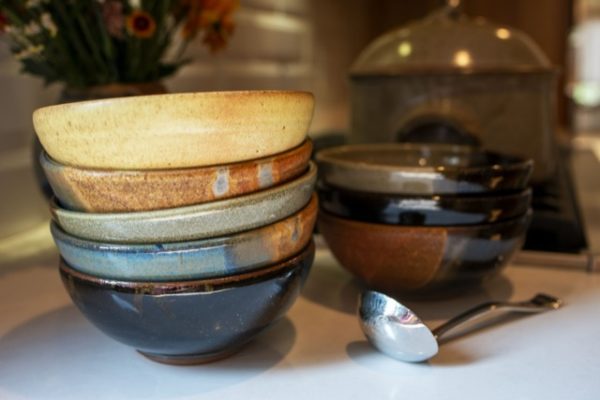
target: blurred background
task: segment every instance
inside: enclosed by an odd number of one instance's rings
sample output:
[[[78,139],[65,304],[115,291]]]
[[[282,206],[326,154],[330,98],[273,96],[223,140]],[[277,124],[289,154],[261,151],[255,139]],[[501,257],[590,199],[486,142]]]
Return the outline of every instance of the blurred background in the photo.
[[[311,131],[313,137],[328,133],[346,133],[349,125],[349,97],[348,70],[362,49],[377,36],[408,21],[421,18],[444,2],[437,0],[377,0],[242,0],[235,16],[236,31],[227,48],[216,55],[209,54],[200,41],[189,48],[193,63],[165,82],[169,91],[198,91],[244,89],[300,89],[315,92],[317,105]],[[592,132],[600,127],[600,0],[507,0],[501,1],[463,0],[463,11],[470,16],[481,16],[496,23],[509,25],[528,33],[560,71],[556,108],[560,134],[569,137],[579,132]],[[18,65],[9,52],[4,42],[0,40],[0,200],[0,253],[13,248],[21,233],[42,231],[47,215],[46,203],[39,191],[33,175],[31,148],[33,133],[31,114],[35,108],[56,102],[61,88],[54,86],[45,87],[40,80],[20,74]],[[21,242],[21,249],[27,249],[27,240]],[[35,235],[29,235],[30,240],[35,240]]]

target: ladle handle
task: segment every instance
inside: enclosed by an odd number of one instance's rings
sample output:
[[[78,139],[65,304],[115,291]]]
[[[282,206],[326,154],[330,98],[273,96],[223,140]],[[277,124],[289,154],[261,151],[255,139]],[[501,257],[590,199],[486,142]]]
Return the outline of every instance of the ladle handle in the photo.
[[[490,302],[484,303],[466,311],[449,320],[432,331],[433,335],[439,340],[449,332],[469,322],[487,317],[499,310],[513,312],[536,313],[559,308],[561,304],[559,300],[546,295],[540,294],[530,301],[518,303],[496,302]],[[537,301],[541,299],[544,301]]]

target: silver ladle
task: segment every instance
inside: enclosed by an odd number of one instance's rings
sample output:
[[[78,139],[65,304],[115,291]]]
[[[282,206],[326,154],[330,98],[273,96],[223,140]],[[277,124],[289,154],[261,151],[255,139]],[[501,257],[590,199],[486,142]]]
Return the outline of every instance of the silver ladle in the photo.
[[[487,302],[466,311],[449,320],[432,331],[423,323],[415,313],[391,297],[379,292],[368,290],[361,294],[359,312],[359,317],[362,330],[372,345],[385,354],[400,361],[419,362],[427,360],[438,353],[438,341],[445,335],[466,323],[483,317],[497,310],[504,310],[513,312],[536,313],[560,308],[562,304],[561,300],[546,294],[538,294],[528,301],[518,302]]]

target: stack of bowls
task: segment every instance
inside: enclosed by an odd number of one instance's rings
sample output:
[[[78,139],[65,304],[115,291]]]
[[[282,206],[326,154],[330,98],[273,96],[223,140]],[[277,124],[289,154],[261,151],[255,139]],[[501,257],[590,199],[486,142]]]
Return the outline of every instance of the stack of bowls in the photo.
[[[476,287],[484,278],[492,276],[505,266],[511,255],[521,247],[530,219],[531,191],[527,187],[533,161],[485,151],[473,147],[436,144],[367,144],[343,146],[321,151],[316,156],[321,177],[318,188],[321,205],[319,228],[334,255],[342,265],[370,287],[393,294],[432,297],[454,293],[468,287]]]
[[[309,160],[313,146],[306,136],[314,108],[313,95],[304,92],[250,91],[155,95],[81,102],[43,108],[34,112],[34,125],[45,151],[40,160],[56,196],[51,205],[52,216],[51,231],[61,255],[60,273],[71,298],[86,317],[102,331],[157,361],[175,364],[205,362],[231,354],[283,315],[295,300],[311,266],[314,255],[312,232],[317,217],[317,201],[313,191],[317,169]]]

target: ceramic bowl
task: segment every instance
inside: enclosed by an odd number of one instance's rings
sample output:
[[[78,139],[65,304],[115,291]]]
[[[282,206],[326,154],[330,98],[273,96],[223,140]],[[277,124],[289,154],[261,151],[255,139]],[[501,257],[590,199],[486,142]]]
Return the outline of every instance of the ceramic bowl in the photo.
[[[74,303],[89,321],[113,339],[133,347],[155,361],[176,364],[187,364],[208,362],[231,355],[253,338],[280,318],[295,301],[308,274],[314,257],[314,245],[312,243],[297,255],[283,262],[251,272],[220,278],[188,281],[156,282],[128,282],[104,279],[77,271],[61,261],[60,272],[63,283]]]
[[[365,223],[336,217],[324,212],[319,213],[319,229],[336,259],[344,267],[365,283],[369,287],[396,295],[419,297],[424,296],[436,297],[459,292],[467,288],[477,287],[483,279],[495,275],[506,265],[512,254],[522,246],[531,215],[530,211],[523,216],[498,223],[457,227],[415,227]]]
[[[515,192],[477,196],[467,195],[460,196],[452,195],[418,196],[411,196],[362,192],[332,187],[319,183],[318,187],[320,207],[324,210],[339,217],[366,222],[399,225],[424,226],[449,226],[483,224],[501,221],[521,216],[526,213],[530,206],[531,200],[531,189]]]
[[[152,211],[124,213],[88,213],[69,210],[61,207],[55,202],[51,204],[51,212],[54,219],[62,229],[73,236],[103,242],[126,243],[158,243],[186,241],[227,235],[267,225],[293,214],[306,205],[310,200],[316,178],[316,166],[310,162],[308,171],[299,178],[273,188],[247,195],[198,205]]]
[[[51,223],[51,232],[63,259],[74,269],[98,277],[125,280],[163,281],[196,279],[237,274],[279,262],[292,256],[306,246],[311,238],[317,214],[317,199],[315,195],[309,204],[299,212],[285,219],[270,225],[230,236],[186,242],[140,245],[115,244],[83,240],[65,233],[55,223]]]
[[[376,193],[423,195],[448,194],[462,194],[522,190],[527,186],[533,165],[533,161],[520,158],[481,150],[475,147],[440,144],[415,144],[389,143],[387,144],[366,144],[342,146],[321,151],[316,156],[322,179],[327,184],[348,189]]]
[[[169,169],[224,164],[264,157],[285,151],[301,144],[305,139],[313,113],[314,97],[311,93],[290,91],[233,91],[166,94],[105,99],[55,105],[36,110],[33,115],[33,121],[36,132],[44,148],[53,159],[63,164],[88,168],[111,169]]]
[[[104,170],[81,168],[60,164],[43,152],[40,161],[49,182],[60,203],[73,210],[92,212],[121,212],[144,211],[185,206],[234,197],[266,189],[288,181],[302,174],[306,169],[312,150],[312,143],[307,139],[303,144],[289,151],[260,159],[210,167],[158,170]]]

